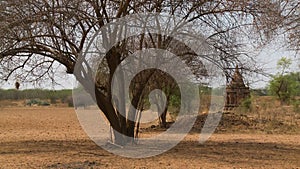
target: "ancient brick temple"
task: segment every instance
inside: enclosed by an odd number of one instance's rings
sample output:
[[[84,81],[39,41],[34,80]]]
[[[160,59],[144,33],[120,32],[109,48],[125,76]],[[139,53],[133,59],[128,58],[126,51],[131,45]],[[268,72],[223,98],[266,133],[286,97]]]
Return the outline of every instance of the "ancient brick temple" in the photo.
[[[228,112],[232,110],[233,108],[237,107],[241,104],[242,100],[250,96],[250,92],[249,87],[246,87],[244,83],[243,78],[239,70],[238,65],[235,70],[235,72],[232,78],[232,81],[227,85],[226,90],[226,100],[224,110],[224,112]]]

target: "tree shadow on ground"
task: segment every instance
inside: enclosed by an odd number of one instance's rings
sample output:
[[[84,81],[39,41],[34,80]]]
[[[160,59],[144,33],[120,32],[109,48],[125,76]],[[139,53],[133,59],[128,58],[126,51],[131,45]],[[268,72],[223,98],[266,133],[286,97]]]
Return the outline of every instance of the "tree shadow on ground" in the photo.
[[[300,145],[296,145],[272,143],[261,143],[250,139],[230,141],[209,141],[202,145],[195,141],[189,141],[185,140],[167,152],[157,156],[143,159],[131,159],[117,156],[107,152],[88,139],[82,139],[80,140],[52,140],[36,141],[32,140],[13,142],[0,142],[0,157],[6,157],[18,155],[21,158],[26,158],[32,156],[36,156],[54,154],[61,156],[60,160],[52,160],[47,164],[43,164],[42,168],[98,168],[115,166],[116,168],[132,164],[137,161],[147,167],[157,164],[154,162],[162,159],[166,159],[170,162],[175,161],[187,161],[193,159],[194,163],[206,161],[207,162],[217,163],[231,165],[238,165],[255,166],[259,165],[266,166],[288,163],[293,166],[300,166]],[[53,157],[49,156],[49,158],[55,158],[55,156]],[[121,160],[124,164],[120,163]]]

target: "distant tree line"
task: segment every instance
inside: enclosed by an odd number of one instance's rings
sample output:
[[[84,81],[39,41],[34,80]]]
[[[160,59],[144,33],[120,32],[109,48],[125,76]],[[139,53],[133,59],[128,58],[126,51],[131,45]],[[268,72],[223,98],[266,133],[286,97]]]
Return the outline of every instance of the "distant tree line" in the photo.
[[[72,97],[72,90],[66,90],[68,89],[62,90],[53,90],[37,89],[33,89],[19,90],[11,89],[3,90],[5,89],[0,89],[0,100],[16,100],[21,99],[19,100],[26,99],[39,99],[43,100],[50,99],[51,101],[60,100],[63,102]]]

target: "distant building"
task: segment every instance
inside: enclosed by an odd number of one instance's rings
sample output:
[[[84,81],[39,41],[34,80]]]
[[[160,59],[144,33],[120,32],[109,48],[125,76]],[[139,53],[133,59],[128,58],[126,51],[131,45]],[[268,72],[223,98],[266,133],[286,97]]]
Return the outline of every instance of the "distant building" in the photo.
[[[234,75],[233,76],[231,82],[227,85],[226,90],[226,100],[224,110],[224,112],[228,112],[235,108],[239,106],[243,100],[244,99],[249,97],[250,96],[250,92],[249,87],[246,86],[243,80],[243,78],[239,70],[238,66],[236,66]]]

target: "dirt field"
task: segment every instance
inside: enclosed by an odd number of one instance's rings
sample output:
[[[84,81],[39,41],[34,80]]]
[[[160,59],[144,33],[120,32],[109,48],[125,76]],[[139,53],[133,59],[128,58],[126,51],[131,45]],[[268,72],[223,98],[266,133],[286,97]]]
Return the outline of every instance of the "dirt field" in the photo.
[[[70,108],[30,107],[32,108],[0,108],[0,168],[107,168],[300,168],[300,135],[262,134],[233,134],[227,133],[215,134],[203,145],[199,145],[198,141],[198,136],[196,133],[190,134],[178,145],[169,151],[161,155],[144,159],[130,159],[116,156],[103,150],[91,141],[81,128],[76,116],[74,109]]]

